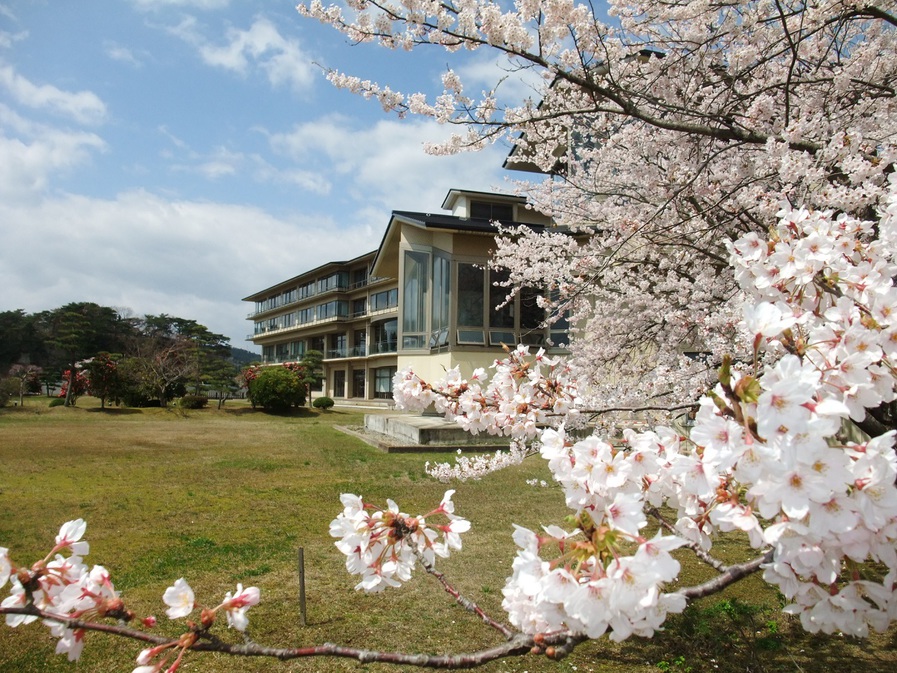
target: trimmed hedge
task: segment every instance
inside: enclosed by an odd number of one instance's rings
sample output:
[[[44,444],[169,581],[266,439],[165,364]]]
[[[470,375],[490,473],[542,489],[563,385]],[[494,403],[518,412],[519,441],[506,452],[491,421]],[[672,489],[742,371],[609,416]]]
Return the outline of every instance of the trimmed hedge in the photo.
[[[250,385],[249,392],[252,403],[263,408],[267,411],[279,412],[305,405],[305,385],[298,375],[284,367],[269,367],[261,370]]]
[[[185,395],[180,398],[179,405],[181,408],[190,409],[202,409],[208,405],[208,397],[204,395]]]
[[[333,407],[335,403],[330,397],[323,396],[317,398],[313,400],[312,405],[313,407],[324,410],[327,410]]]

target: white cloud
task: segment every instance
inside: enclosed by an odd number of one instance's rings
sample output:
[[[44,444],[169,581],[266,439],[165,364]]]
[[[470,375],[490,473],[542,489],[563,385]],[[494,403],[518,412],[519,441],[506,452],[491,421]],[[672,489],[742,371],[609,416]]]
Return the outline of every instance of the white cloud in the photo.
[[[136,8],[143,11],[156,11],[174,7],[204,10],[212,10],[223,9],[229,5],[229,0],[131,0]]]
[[[225,44],[213,44],[200,34],[195,18],[189,17],[169,31],[195,47],[205,63],[246,76],[255,68],[264,72],[273,87],[287,86],[298,92],[306,90],[312,84],[316,72],[310,57],[304,53],[297,40],[282,36],[275,25],[267,18],[257,18],[248,30],[227,29]]]
[[[34,109],[46,109],[69,116],[76,121],[83,124],[94,124],[102,122],[106,115],[106,106],[99,97],[90,91],[67,92],[49,84],[37,85],[17,73],[11,66],[3,65],[0,69],[0,86],[6,88],[18,103]]]
[[[103,305],[130,308],[135,314],[166,313],[196,320],[231,338],[234,345],[246,347],[243,338],[253,330],[245,317],[253,307],[240,301],[242,297],[321,264],[323,251],[339,251],[337,257],[352,257],[376,248],[381,231],[365,226],[350,228],[319,217],[289,220],[274,217],[259,208],[191,201],[172,201],[144,191],[133,191],[107,201],[74,195],[51,199],[26,207],[0,202],[0,285],[4,288],[2,309],[22,308],[30,312],[57,307],[71,301],[93,301]]]
[[[242,153],[234,152],[223,147],[217,147],[209,155],[202,155],[192,152],[190,154],[191,164],[185,164],[181,163],[172,165],[172,170],[179,172],[197,173],[211,180],[226,176],[236,175],[244,161],[245,157]]]
[[[452,188],[486,190],[503,182],[501,167],[505,152],[503,147],[490,147],[477,153],[465,153],[448,157],[427,155],[423,150],[425,143],[445,138],[451,130],[428,120],[382,120],[371,126],[358,129],[345,117],[334,116],[298,125],[290,133],[272,134],[269,139],[273,149],[297,162],[307,170],[318,170],[332,182],[344,185],[341,193],[362,203],[375,204],[386,211],[397,209],[421,210],[428,212],[438,211],[447,191]]]
[[[142,67],[143,63],[141,59],[137,58],[131,49],[112,42],[104,44],[104,49],[107,56],[113,60],[125,63],[137,67]]]
[[[5,200],[17,201],[29,198],[45,190],[52,176],[69,171],[89,160],[94,152],[105,150],[106,144],[100,137],[92,133],[60,130],[32,122],[21,117],[4,105],[0,104],[0,197]]]
[[[495,86],[498,100],[505,105],[518,105],[528,98],[537,100],[541,97],[540,90],[546,84],[541,75],[542,70],[525,65],[514,65],[503,57],[497,58],[489,51],[485,50],[471,56],[456,70],[465,85],[465,93],[476,99],[485,91],[489,91]]]

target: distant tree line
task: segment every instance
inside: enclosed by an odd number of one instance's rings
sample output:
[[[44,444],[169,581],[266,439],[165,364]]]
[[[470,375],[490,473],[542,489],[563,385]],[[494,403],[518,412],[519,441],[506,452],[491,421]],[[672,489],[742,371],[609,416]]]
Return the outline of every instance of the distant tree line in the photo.
[[[99,398],[102,404],[125,404],[129,406],[168,405],[174,398],[203,397],[213,393],[222,400],[234,394],[241,386],[240,368],[251,363],[254,355],[245,350],[232,348],[227,337],[214,333],[196,321],[162,314],[137,317],[126,316],[116,309],[88,302],[70,303],[56,309],[30,314],[20,309],[0,312],[0,405],[10,397],[45,391],[59,391],[66,405],[73,405],[78,395],[89,394]]]

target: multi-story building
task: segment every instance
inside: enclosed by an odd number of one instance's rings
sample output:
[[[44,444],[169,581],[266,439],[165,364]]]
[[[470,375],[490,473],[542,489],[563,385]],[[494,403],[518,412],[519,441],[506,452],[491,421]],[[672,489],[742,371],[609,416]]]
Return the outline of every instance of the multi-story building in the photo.
[[[522,226],[539,229],[552,225],[546,216],[527,208],[523,197],[452,189],[441,206],[449,215],[394,210],[379,248],[354,259],[327,263],[244,298],[256,305],[249,317],[255,327],[248,339],[262,348],[262,362],[268,364],[297,361],[310,349],[324,352],[324,395],[360,401],[391,398],[391,379],[398,369],[410,366],[425,379],[440,378],[447,369],[461,364],[463,372],[490,365],[502,352],[502,344],[558,345],[566,341],[564,323],[543,327],[544,313],[535,303],[541,287],[523,292],[500,309],[494,308],[505,301],[506,289],[497,285],[503,278],[502,273],[485,268],[494,248],[495,220],[506,226]]]

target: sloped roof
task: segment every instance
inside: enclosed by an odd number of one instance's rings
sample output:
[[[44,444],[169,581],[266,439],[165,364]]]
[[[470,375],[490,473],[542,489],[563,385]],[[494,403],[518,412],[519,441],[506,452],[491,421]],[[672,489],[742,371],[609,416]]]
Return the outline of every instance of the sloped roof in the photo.
[[[394,210],[371,266],[372,274],[393,277],[397,277],[397,268],[395,273],[383,272],[379,271],[384,263],[383,254],[394,237],[398,236],[398,224],[407,224],[425,229],[494,235],[498,233],[498,228],[494,222],[488,219],[478,218],[470,218],[444,214],[438,214],[410,211]],[[525,227],[535,231],[542,231],[546,229],[546,225],[513,221],[499,222],[503,227]]]

